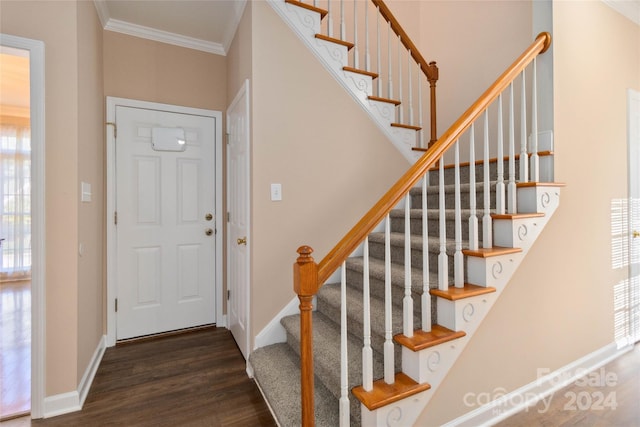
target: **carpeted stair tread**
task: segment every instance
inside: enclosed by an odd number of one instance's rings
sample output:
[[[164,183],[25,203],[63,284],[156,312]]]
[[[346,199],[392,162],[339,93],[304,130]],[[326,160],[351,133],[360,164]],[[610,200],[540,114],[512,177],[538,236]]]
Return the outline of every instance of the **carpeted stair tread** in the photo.
[[[427,186],[427,194],[439,194],[439,185],[435,184],[431,184]],[[450,194],[454,194],[455,190],[455,184],[451,183],[445,183],[444,187],[446,195]],[[468,182],[460,184],[460,193],[468,193],[471,188],[471,184]],[[413,196],[420,196],[422,193],[422,187],[415,187],[410,190],[410,194]],[[480,192],[481,193],[483,192],[484,182],[481,180],[476,182],[475,186],[476,188],[476,193]],[[493,180],[494,181],[490,181],[490,186],[492,190],[496,187],[497,181]],[[508,180],[504,180],[505,187],[508,183]]]
[[[431,209],[427,209],[427,218],[430,220],[439,219],[440,215],[440,211],[436,207]],[[423,219],[423,209],[410,209],[410,219]],[[395,209],[390,212],[390,218],[399,218],[404,219],[405,213],[403,209]],[[444,209],[446,220],[451,220],[455,219],[455,209]],[[465,222],[471,215],[471,209],[460,209],[461,217]],[[476,216],[481,217],[484,211],[479,207],[476,208]]]
[[[313,312],[313,347],[315,376],[320,379],[337,400],[340,396],[340,370],[335,368],[340,366],[340,334],[339,325],[319,312]],[[348,347],[347,351],[349,372],[349,391],[352,387],[362,384],[362,353],[363,341],[352,335],[348,335]],[[300,340],[300,319],[298,315],[284,317],[281,322],[286,331],[290,346],[298,353]],[[374,351],[374,359],[373,372],[374,378],[380,378],[384,376],[383,355]]]
[[[404,247],[405,234],[400,232],[390,232],[390,242],[391,246]],[[435,236],[428,236],[428,247],[430,252],[439,253],[440,243],[439,237]],[[369,241],[371,242],[380,243],[384,245],[385,241],[385,232],[376,232],[369,235]],[[422,250],[423,246],[423,242],[422,236],[411,235],[411,248],[414,249]],[[451,239],[452,236],[447,236],[446,243],[446,250],[449,255],[453,255],[455,252],[455,240]],[[468,247],[468,242],[463,241],[462,243],[463,249]]]
[[[369,259],[369,278],[384,282],[385,278],[385,261],[371,257]],[[396,263],[390,263],[391,279],[392,286],[404,289],[404,281],[405,269],[404,265]],[[411,272],[412,292],[421,296],[423,289],[423,275],[422,268],[412,268]],[[363,274],[364,270],[364,257],[353,257],[348,259],[346,263],[347,268]],[[436,272],[430,271],[429,276],[429,288],[437,288],[437,281],[438,277]]]
[[[254,350],[249,358],[254,372],[254,378],[259,385],[274,413],[280,426],[285,427],[296,427],[301,425],[300,394],[300,371],[299,358],[291,348],[285,343],[279,343]],[[339,409],[338,402],[331,392],[316,377],[315,384],[315,418],[316,426],[331,427],[339,425]]]
[[[347,286],[346,291],[347,309],[347,320],[349,331],[361,340],[363,337],[363,301],[362,292],[358,289]],[[318,310],[331,319],[339,325],[340,319],[341,286],[339,284],[326,284],[321,287],[317,295],[317,304]],[[383,353],[383,348],[385,332],[385,321],[383,313],[385,312],[383,300],[372,297],[370,299],[370,310],[374,315],[371,316],[371,344],[374,349],[380,353]],[[392,312],[392,335],[402,332],[402,311],[395,308]],[[421,322],[418,314],[414,313],[414,328],[419,327]]]

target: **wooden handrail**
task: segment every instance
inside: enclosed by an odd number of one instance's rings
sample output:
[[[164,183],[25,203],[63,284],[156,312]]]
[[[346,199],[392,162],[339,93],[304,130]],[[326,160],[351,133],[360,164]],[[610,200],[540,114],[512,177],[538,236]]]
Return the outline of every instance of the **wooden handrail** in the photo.
[[[374,5],[379,8],[380,13],[387,22],[390,23],[392,30],[400,37],[403,44],[410,52],[415,61],[418,63],[425,74],[429,78],[433,78],[437,81],[437,67],[435,66],[435,62],[428,62],[423,58],[418,49],[404,30],[383,0],[371,0]]]
[[[320,284],[324,283],[340,266],[346,259],[401,200],[421,178],[440,158],[460,136],[537,55],[545,52],[551,44],[551,34],[544,32],[538,35],[535,40],[521,55],[436,142],[391,188],[318,264],[318,280]]]
[[[430,86],[430,102],[431,106],[430,129],[430,139],[429,146],[433,145],[437,138],[436,109],[436,83],[439,77],[439,71],[435,61],[427,62],[418,49],[387,6],[383,0],[370,0],[379,10],[380,15],[390,24],[392,30],[399,36],[402,43],[416,62],[419,64],[420,68],[426,76]]]

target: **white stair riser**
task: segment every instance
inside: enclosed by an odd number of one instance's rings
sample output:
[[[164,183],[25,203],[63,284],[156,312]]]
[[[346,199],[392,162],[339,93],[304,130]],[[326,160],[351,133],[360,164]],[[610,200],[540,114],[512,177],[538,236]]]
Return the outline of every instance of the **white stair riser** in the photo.
[[[327,56],[335,61],[337,67],[341,68],[348,65],[348,51],[347,47],[342,45],[314,37],[316,46],[318,50],[323,51]]]
[[[538,218],[510,219],[496,219],[493,221],[494,237],[494,244],[497,246],[527,249],[532,245],[539,235],[542,229],[542,223],[544,218],[540,217]]]
[[[361,422],[362,426],[408,426],[412,425],[420,414],[430,398],[432,393],[431,390],[427,390],[379,409],[370,412],[364,405],[361,405],[362,411],[362,415]]]
[[[289,17],[295,17],[296,23],[295,31],[302,37],[315,39],[315,35],[319,33],[321,29],[321,18],[319,13],[304,8],[281,1],[280,6],[285,10]]]
[[[438,298],[437,303],[437,308],[438,324],[454,331],[469,331],[482,320],[495,299],[495,292],[454,301],[452,301],[442,298]]]
[[[468,340],[468,335],[458,339],[415,352],[407,348],[402,348],[402,366],[403,372],[416,381],[420,383],[428,383],[435,389],[434,385],[440,383],[447,373],[456,359],[457,356]]]
[[[537,186],[535,187],[526,187],[518,188],[517,195],[517,204],[519,213],[544,213],[548,216],[553,213],[559,204],[560,189],[558,187],[544,186]]]
[[[480,286],[489,287],[503,288],[511,277],[523,257],[523,253],[515,253],[513,254],[503,255],[484,258],[478,257],[467,257],[467,275],[469,283]]]

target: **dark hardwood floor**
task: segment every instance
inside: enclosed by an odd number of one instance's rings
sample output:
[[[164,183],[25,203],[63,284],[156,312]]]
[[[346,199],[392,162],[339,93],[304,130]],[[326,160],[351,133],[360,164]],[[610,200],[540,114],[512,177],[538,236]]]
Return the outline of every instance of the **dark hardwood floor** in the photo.
[[[252,426],[276,426],[275,422],[256,385],[245,373],[245,361],[228,330],[216,327],[192,332],[122,345],[107,349],[86,400],[82,411],[42,420],[32,420],[31,426]]]
[[[601,368],[546,398],[527,410],[514,415],[496,425],[500,427],[538,426],[543,427],[570,426],[593,426],[636,427],[640,426],[640,344],[636,344],[633,350],[628,352]]]
[[[256,385],[245,373],[245,363],[228,330],[220,328],[211,328],[203,330],[122,345],[107,349],[82,411],[42,420],[30,420],[25,417],[1,423],[3,427],[55,426],[183,426],[194,427],[217,426],[272,426],[276,425]],[[640,427],[640,349],[640,345],[602,368],[595,384],[579,381],[557,392],[549,399],[540,403],[497,424],[501,427],[522,426],[595,426]],[[608,400],[599,400],[600,392],[605,397],[614,396]]]

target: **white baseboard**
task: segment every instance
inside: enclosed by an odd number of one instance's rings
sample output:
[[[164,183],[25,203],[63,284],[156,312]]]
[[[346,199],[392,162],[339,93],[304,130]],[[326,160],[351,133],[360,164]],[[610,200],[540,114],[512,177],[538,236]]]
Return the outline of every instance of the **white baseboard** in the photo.
[[[294,297],[263,329],[255,338],[254,350],[265,346],[286,341],[286,333],[283,326],[280,324],[280,320],[285,316],[294,315],[299,313],[299,301],[297,297]]]
[[[92,357],[78,386],[77,390],[69,392],[46,397],[44,400],[44,418],[48,418],[81,410],[105,351],[106,350],[107,336],[103,335],[99,341]]]
[[[632,349],[632,345],[621,348],[614,342],[599,349],[553,372],[541,376],[536,380],[493,401],[444,424],[443,427],[486,426],[491,426],[525,409],[534,405],[541,400],[553,395],[557,391],[567,386],[589,373],[599,368]]]
[[[79,395],[78,391],[69,392],[45,397],[44,402],[44,418],[49,418],[81,410]]]

